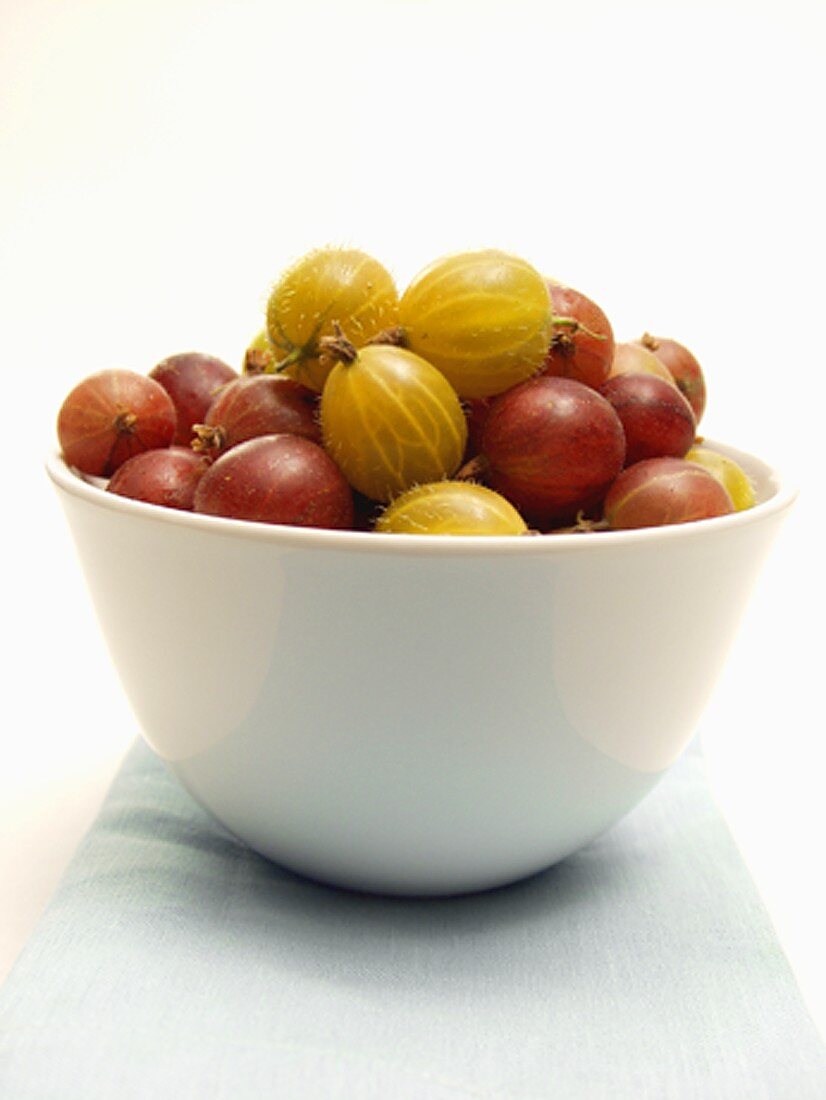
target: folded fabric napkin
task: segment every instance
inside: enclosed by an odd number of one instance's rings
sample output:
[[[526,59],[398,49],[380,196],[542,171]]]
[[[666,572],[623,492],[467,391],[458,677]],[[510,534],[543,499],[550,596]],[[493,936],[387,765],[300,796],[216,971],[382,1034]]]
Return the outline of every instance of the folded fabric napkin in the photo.
[[[826,1097],[826,1054],[746,869],[706,788],[700,752],[692,748],[636,810],[590,847],[526,882],[484,894],[436,901],[379,898],[326,888],[274,866],[247,850],[200,810],[140,741],[130,753],[98,817],[0,995],[0,1096],[15,1100],[230,1100],[262,1097],[367,1100],[438,1100],[463,1096],[476,1098],[794,1100]]]

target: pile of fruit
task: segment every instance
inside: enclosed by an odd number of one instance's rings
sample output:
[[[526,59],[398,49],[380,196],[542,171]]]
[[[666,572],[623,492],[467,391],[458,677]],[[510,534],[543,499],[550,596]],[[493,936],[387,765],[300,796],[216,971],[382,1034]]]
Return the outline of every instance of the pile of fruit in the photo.
[[[85,476],[105,479],[107,491],[157,505],[256,522],[417,534],[516,535],[656,526],[705,519],[753,506],[754,489],[740,465],[702,445],[696,431],[707,401],[704,374],[692,352],[674,339],[650,337],[619,343],[603,310],[586,295],[544,276],[522,259],[494,249],[450,255],[426,267],[399,296],[393,278],[377,260],[355,249],[323,248],[310,253],[281,275],[268,294],[265,323],[237,369],[206,353],[173,354],[144,374],[122,369],[104,369],[80,382],[67,396],[57,418],[58,439],[66,463]]]

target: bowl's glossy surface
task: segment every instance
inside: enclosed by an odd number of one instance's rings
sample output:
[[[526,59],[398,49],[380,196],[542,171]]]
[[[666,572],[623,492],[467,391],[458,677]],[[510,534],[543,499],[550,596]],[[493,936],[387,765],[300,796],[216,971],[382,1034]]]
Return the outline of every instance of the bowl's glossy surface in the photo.
[[[276,527],[181,513],[126,500],[84,482],[55,455],[46,463],[65,510],[108,646],[145,737],[197,800],[248,845],[281,864],[331,884],[396,894],[446,894],[492,887],[537,872],[587,843],[637,804],[684,749],[717,678],[765,553],[795,494],[772,469],[752,456],[718,446],[742,464],[756,484],[759,504],[749,511],[696,524],[626,532],[525,537],[428,537]]]

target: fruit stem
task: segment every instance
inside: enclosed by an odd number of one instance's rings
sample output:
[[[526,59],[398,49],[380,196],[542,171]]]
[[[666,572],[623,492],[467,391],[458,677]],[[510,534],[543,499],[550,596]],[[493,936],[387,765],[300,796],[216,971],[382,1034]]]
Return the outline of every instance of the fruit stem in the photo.
[[[647,332],[645,332],[640,341],[641,345],[651,351],[656,351],[660,345],[660,341],[656,338]]]
[[[346,363],[352,363],[356,360],[358,352],[355,346],[345,335],[339,323],[334,320],[333,325],[335,336],[320,337],[318,349],[329,354],[340,361]]]
[[[115,430],[120,434],[132,434],[138,418],[134,412],[127,410],[123,410],[117,413],[114,423]]]
[[[394,326],[381,331],[365,342],[370,345],[378,344],[383,345],[391,345],[399,347],[406,347],[406,334],[404,329],[400,326]]]
[[[211,426],[203,424],[195,424],[192,429],[194,436],[190,444],[193,450],[208,457],[214,457],[224,449],[227,439],[225,430],[219,426]]]
[[[582,510],[577,515],[574,524],[569,526],[553,529],[548,533],[553,534],[588,533],[601,531],[609,529],[609,524],[604,518],[596,520],[592,520],[587,518]]]
[[[560,316],[553,316],[552,321],[554,329],[560,328],[568,331],[557,335],[564,339],[568,335],[572,336],[579,332],[581,332],[594,339],[601,341],[607,339],[607,335],[603,333],[597,333],[590,329],[577,319],[572,317]]]
[[[489,463],[485,455],[477,454],[462,465],[459,469],[453,476],[453,480],[484,483],[489,471]]]
[[[280,373],[301,360],[304,354],[304,350],[299,347],[294,347],[284,358],[277,362],[268,364],[265,368],[265,373]]]
[[[274,359],[272,351],[263,349],[249,348],[245,354],[243,369],[243,373],[247,375],[254,375],[266,373],[269,371]]]

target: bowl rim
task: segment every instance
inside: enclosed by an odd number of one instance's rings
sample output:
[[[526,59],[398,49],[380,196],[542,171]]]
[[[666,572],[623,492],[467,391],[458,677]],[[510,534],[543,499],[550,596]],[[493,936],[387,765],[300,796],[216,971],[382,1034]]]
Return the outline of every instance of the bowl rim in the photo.
[[[685,541],[752,525],[761,522],[790,508],[799,491],[777,468],[752,454],[712,440],[702,439],[702,445],[738,462],[752,478],[759,478],[770,488],[767,496],[748,509],[722,516],[681,524],[594,533],[570,532],[524,536],[506,535],[419,535],[304,527],[239,520],[161,507],[106,492],[103,481],[89,479],[66,463],[59,450],[50,451],[45,464],[47,474],[58,489],[105,511],[225,537],[250,539],[296,549],[320,549],[420,556],[543,556],[564,553],[591,553],[655,542]]]

